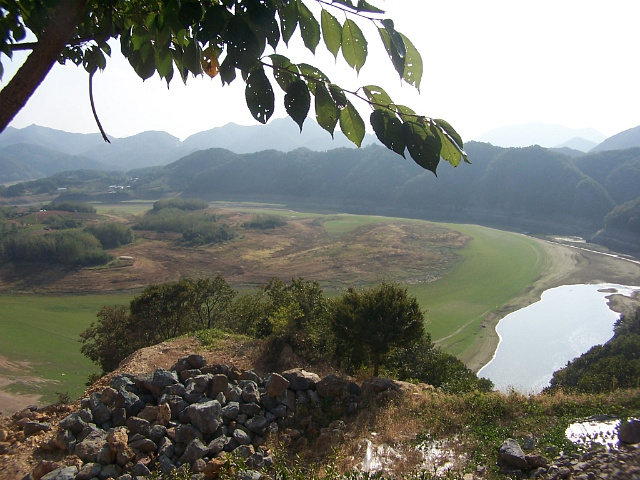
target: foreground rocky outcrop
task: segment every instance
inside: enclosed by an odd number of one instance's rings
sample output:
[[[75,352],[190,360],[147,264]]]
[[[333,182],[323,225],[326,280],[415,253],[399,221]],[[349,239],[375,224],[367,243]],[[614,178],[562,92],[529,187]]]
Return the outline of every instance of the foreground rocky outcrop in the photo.
[[[158,368],[153,373],[139,375],[121,374],[112,378],[109,386],[82,399],[80,409],[61,418],[54,436],[40,448],[68,455],[63,462],[42,462],[24,479],[51,480],[127,479],[150,476],[154,472],[168,473],[177,468],[188,466],[196,479],[215,479],[222,468],[228,467],[227,454],[242,459],[248,468],[243,478],[260,478],[258,470],[269,466],[273,460],[267,444],[267,437],[277,435],[280,442],[291,449],[309,448],[311,442],[319,455],[341,439],[345,429],[344,418],[357,411],[367,396],[402,390],[406,385],[399,382],[374,378],[359,385],[350,380],[333,375],[323,377],[298,369],[269,374],[262,378],[252,370],[244,371],[224,365],[209,365],[201,355],[190,355],[181,359],[169,370]],[[25,413],[22,423],[23,435],[28,436],[52,429],[51,425]]]

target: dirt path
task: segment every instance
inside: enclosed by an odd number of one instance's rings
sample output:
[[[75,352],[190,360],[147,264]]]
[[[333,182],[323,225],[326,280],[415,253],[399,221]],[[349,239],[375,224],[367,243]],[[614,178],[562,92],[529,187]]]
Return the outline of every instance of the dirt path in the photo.
[[[539,300],[543,291],[563,285],[609,283],[636,286],[640,286],[640,264],[634,262],[588,250],[540,240],[546,251],[546,264],[540,277],[522,294],[514,298],[497,313],[489,315],[485,320],[485,325],[491,333],[480,340],[469,351],[465,362],[473,371],[477,371],[490,361],[498,345],[499,340],[495,328],[500,320],[509,314]],[[635,307],[640,306],[640,294],[632,298],[616,294],[608,297],[610,308],[618,313],[624,313]]]

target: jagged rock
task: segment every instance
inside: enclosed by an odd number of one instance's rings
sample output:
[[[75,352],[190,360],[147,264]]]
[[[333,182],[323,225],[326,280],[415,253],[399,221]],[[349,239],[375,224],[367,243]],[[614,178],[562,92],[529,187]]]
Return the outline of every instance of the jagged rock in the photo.
[[[175,446],[173,442],[167,437],[163,437],[158,443],[157,453],[160,455],[165,455],[170,458],[174,457],[175,451]]]
[[[60,427],[64,429],[69,430],[75,434],[81,433],[88,423],[93,422],[93,417],[90,411],[86,409],[82,409],[70,414],[64,418],[60,422]]]
[[[303,370],[303,369],[296,368],[283,372],[282,376],[290,382],[289,388],[292,390],[315,390],[316,384],[320,381],[320,377],[317,374]]]
[[[165,388],[179,382],[177,374],[175,371],[168,371],[158,367],[153,373],[150,379],[143,380],[143,383],[146,389],[156,396],[159,396]]]
[[[130,391],[121,389],[118,393],[115,404],[116,407],[121,408],[125,408],[127,415],[130,416],[136,415],[143,410],[146,405],[144,401],[140,399],[138,395]]]
[[[102,430],[93,430],[80,442],[76,444],[74,452],[78,457],[86,463],[89,462],[96,462],[99,453],[106,442],[107,433]]]
[[[30,421],[32,422],[26,422],[23,427],[23,432],[25,436],[33,435],[40,432],[47,431],[51,431],[51,423],[42,422],[44,423]]]
[[[237,402],[230,402],[222,408],[221,413],[223,418],[228,420],[232,420],[236,418],[240,411],[240,404]]]
[[[251,380],[241,380],[240,385],[242,389],[242,398],[244,402],[249,403],[260,403],[260,394],[257,383]]]
[[[618,437],[620,442],[627,444],[635,444],[640,443],[640,421],[633,419],[629,421],[621,424],[618,428]]]
[[[141,452],[145,452],[150,453],[156,451],[157,447],[156,443],[140,434],[136,433],[129,438],[128,446],[132,448]]]
[[[526,460],[525,455],[517,441],[513,439],[508,439],[503,442],[499,449],[498,458],[500,464],[506,467],[521,470],[525,470],[529,468],[529,465]]]
[[[242,372],[239,377],[238,380],[242,381],[243,380],[249,380],[254,382],[260,386],[263,382],[262,378],[254,371],[252,370],[249,370]]]
[[[206,456],[209,452],[208,446],[203,443],[200,439],[197,438],[188,444],[186,449],[180,460],[181,463],[186,463],[191,464],[197,460],[202,458]]]
[[[239,404],[239,412],[246,415],[250,416],[254,416],[260,414],[262,411],[262,407],[256,403],[241,403],[243,404]]]
[[[32,478],[37,480],[41,479],[45,475],[57,469],[61,468],[61,465],[55,462],[47,460],[41,460],[36,466],[31,473]]]
[[[77,480],[89,480],[93,478],[98,477],[102,469],[102,465],[95,463],[85,463],[82,467],[78,472],[75,478]]]
[[[225,458],[214,458],[207,463],[203,472],[206,479],[212,479],[217,478],[224,467],[226,460]]]
[[[279,397],[283,395],[289,387],[290,383],[287,379],[280,375],[276,373],[272,373],[269,377],[266,383],[266,392],[268,396],[273,397]]]
[[[349,383],[347,380],[332,374],[330,374],[323,378],[316,386],[316,392],[320,397],[329,398],[341,397],[347,390]]]
[[[535,454],[529,454],[525,455],[525,459],[528,465],[531,469],[536,468],[546,468],[549,464],[548,460],[544,456]]]
[[[221,405],[216,399],[202,403],[195,404],[188,406],[188,415],[193,425],[205,435],[214,433],[218,428],[222,422],[221,413]]]
[[[208,389],[211,382],[214,376],[210,374],[200,374],[190,378],[185,381],[185,386],[187,394],[191,392],[202,393],[204,394]]]
[[[250,431],[262,436],[266,433],[267,428],[270,422],[262,415],[258,415],[248,420],[245,424]]]
[[[132,467],[131,471],[131,475],[134,477],[144,477],[151,476],[151,472],[146,465],[140,462],[138,462]]]
[[[114,479],[120,477],[122,470],[120,466],[113,464],[103,466],[100,472],[97,477],[100,480]]]
[[[74,480],[78,472],[78,468],[75,466],[69,466],[67,467],[62,467],[52,471],[41,477],[41,480]]]
[[[186,361],[191,367],[195,369],[199,369],[205,366],[207,363],[206,359],[201,355],[197,354],[192,354],[186,357]]]
[[[251,444],[252,440],[250,436],[247,432],[244,431],[239,429],[235,429],[232,434],[232,437],[241,445],[247,445]]]
[[[389,390],[394,391],[398,391],[400,388],[397,382],[389,379],[381,378],[377,377],[373,377],[366,380],[362,383],[362,391],[364,395],[371,394],[378,394]]]
[[[183,424],[178,426],[173,429],[169,429],[167,433],[175,442],[186,444],[190,443],[193,439],[198,438],[203,440],[203,435],[201,431],[191,425]],[[173,433],[173,437],[171,436]]]

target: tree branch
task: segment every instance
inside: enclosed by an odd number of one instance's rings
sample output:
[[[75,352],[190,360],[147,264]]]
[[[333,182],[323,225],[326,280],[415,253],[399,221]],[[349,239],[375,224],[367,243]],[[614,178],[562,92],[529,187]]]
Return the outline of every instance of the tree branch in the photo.
[[[47,75],[65,47],[71,38],[77,26],[86,7],[88,0],[62,0],[53,13],[50,21],[39,40],[26,60],[11,80],[0,92],[0,133],[4,130],[17,114],[26,104],[29,99]]]

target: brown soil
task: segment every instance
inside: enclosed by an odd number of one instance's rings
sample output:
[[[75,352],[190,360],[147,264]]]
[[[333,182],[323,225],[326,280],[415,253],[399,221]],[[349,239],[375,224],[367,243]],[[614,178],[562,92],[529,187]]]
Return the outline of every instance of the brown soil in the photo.
[[[272,230],[257,230],[239,229],[239,233],[232,241],[219,245],[195,248],[180,245],[176,241],[180,235],[169,233],[137,232],[138,242],[111,251],[115,258],[133,256],[133,260],[117,260],[105,267],[91,268],[54,267],[43,269],[41,264],[0,267],[0,291],[9,292],[58,293],[99,293],[141,290],[149,284],[175,281],[185,277],[198,278],[221,274],[232,284],[236,286],[264,284],[275,276],[285,280],[301,276],[338,288],[350,285],[357,276],[363,284],[393,278],[406,284],[438,278],[456,262],[455,249],[462,247],[468,239],[464,235],[433,224],[407,221],[386,221],[361,227],[355,231],[341,236],[327,234],[321,220],[310,218],[290,219],[285,227]],[[238,226],[250,219],[253,215],[225,212],[225,223]]]

